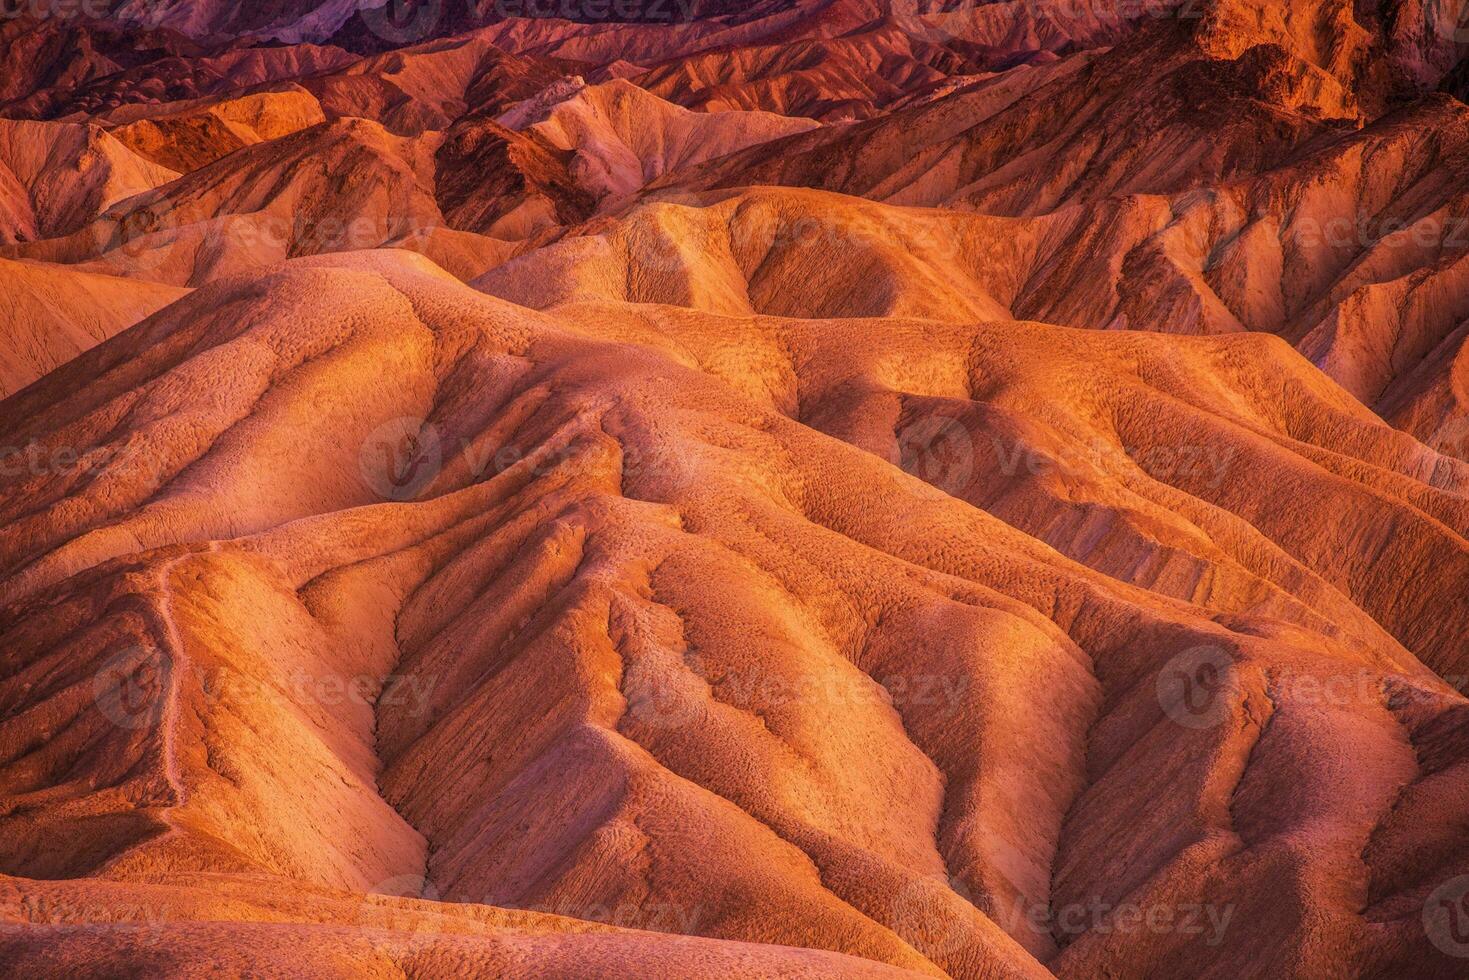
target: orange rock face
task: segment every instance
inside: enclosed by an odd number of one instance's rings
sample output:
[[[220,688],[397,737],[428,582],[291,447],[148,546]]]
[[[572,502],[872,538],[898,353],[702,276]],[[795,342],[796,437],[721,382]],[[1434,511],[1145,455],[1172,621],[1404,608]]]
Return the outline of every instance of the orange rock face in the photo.
[[[0,23],[0,765],[0,974],[20,976],[623,977],[1458,977],[1469,972],[1469,205],[1461,184],[1469,153],[1469,31],[1440,4],[1332,0],[1033,4],[873,0],[585,0],[463,5],[293,1],[263,5],[129,1],[83,11],[42,5]]]

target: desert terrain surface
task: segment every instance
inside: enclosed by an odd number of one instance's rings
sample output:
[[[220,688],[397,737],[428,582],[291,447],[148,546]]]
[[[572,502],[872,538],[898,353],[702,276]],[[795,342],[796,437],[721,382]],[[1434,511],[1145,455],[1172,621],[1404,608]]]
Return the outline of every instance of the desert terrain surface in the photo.
[[[1454,0],[873,0],[25,0],[0,14],[0,977],[1133,978],[1457,978],[1469,973],[1469,7]]]

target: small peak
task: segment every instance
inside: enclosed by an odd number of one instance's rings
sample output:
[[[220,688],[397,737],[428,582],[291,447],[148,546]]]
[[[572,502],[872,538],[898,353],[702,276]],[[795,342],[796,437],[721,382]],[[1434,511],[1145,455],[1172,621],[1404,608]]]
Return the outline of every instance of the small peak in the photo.
[[[574,97],[588,87],[584,77],[580,75],[573,75],[558,80],[535,95],[516,103],[496,118],[496,122],[510,129],[520,130],[545,119],[556,106]]]

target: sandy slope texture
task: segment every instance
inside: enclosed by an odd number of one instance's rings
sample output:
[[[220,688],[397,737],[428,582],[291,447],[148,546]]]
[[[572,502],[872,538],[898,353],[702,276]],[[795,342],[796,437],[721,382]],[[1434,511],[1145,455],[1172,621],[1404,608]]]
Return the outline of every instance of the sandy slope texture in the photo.
[[[111,19],[0,22],[0,162],[2,389],[33,383],[0,402],[0,961],[31,974],[340,975],[1163,977],[1461,975],[1452,913],[1468,888],[1469,416],[1466,47],[1449,3],[917,3],[906,0],[696,0],[681,19],[510,17],[450,3],[410,38],[337,1],[127,3]]]
[[[515,106],[497,121],[532,134],[552,148],[572,155],[568,168],[574,180],[597,198],[623,196],[638,190],[659,176],[785,136],[818,128],[818,122],[763,112],[730,111],[715,113],[695,113],[669,103],[622,79],[569,90],[563,99],[547,105]]]
[[[193,171],[240,148],[283,137],[326,121],[319,103],[307,90],[293,84],[280,89],[235,97],[215,98],[156,106],[125,106],[106,116],[112,135],[141,155],[181,173]]]
[[[1280,343],[1077,331],[1015,322],[952,327],[918,320],[775,320],[623,306],[539,314],[473,292],[418,257],[376,253],[302,260],[279,272],[209,285],[13,399],[8,439],[83,446],[95,470],[53,470],[7,482],[0,548],[8,657],[5,870],[13,875],[159,882],[224,869],[352,890],[404,875],[426,878],[438,898],[594,918],[590,909],[630,908],[627,926],[820,949],[949,976],[1087,976],[1120,968],[1220,977],[1255,968],[1314,975],[1438,961],[1419,924],[1422,898],[1462,867],[1464,748],[1445,734],[1465,700],[1438,677],[1459,671],[1468,471],[1380,423]],[[1028,912],[1128,906],[1213,909],[1213,928],[1138,936]],[[1224,448],[1289,489],[1144,462],[1184,443]],[[1204,656],[1224,681],[1200,715],[1168,697],[1171,677]],[[1101,440],[1102,463],[1010,472],[985,440],[1072,460]],[[978,444],[960,481],[934,468],[935,425]],[[1427,559],[1444,573],[1421,614],[1399,606],[1401,579]],[[138,683],[148,725],[123,724],[98,674]],[[363,679],[377,696],[354,700],[297,677]],[[1335,539],[1301,537],[1304,514],[1340,517]],[[36,742],[38,720],[66,735]]]
[[[16,245],[0,250],[7,256],[73,264],[80,269],[190,286],[295,256],[396,244],[422,250],[468,278],[507,258],[512,250],[503,243],[448,228],[435,201],[435,156],[441,137],[400,137],[369,120],[346,117],[243,148],[164,185],[122,201],[94,221],[67,236]]]
[[[177,173],[141,157],[99,127],[79,124],[0,120],[0,242],[9,243],[64,236],[89,223],[110,206],[129,197],[153,189],[175,178]]]
[[[141,320],[182,296],[186,290],[146,282],[77,272],[67,267],[0,260],[0,349],[5,352],[0,368],[0,397],[14,393],[85,350]]]

